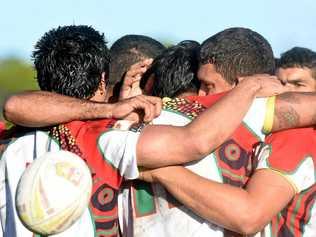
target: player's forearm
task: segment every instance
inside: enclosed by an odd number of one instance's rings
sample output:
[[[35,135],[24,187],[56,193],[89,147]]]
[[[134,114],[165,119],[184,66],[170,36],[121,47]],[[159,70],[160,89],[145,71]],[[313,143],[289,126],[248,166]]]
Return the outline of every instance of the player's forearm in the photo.
[[[210,108],[203,113],[187,126],[187,137],[192,145],[198,152],[197,154],[204,156],[208,154],[227,139],[240,124],[243,118],[247,112],[254,99],[256,94],[259,89],[259,85],[248,81],[248,82],[237,86]]]
[[[275,114],[274,118],[272,131],[277,131],[292,128],[311,126],[316,125],[316,93],[285,93],[277,96],[275,106]]]
[[[252,199],[245,190],[228,185],[219,183],[209,180],[203,178],[182,167],[170,167],[157,175],[155,180],[160,183],[179,201],[198,215],[211,222],[236,232],[243,233],[252,232],[252,230],[247,230],[246,226],[252,225],[251,221],[255,214],[256,208]]]
[[[68,122],[74,120],[78,120],[93,119],[111,117],[112,105],[108,104],[91,102],[86,100],[82,100],[49,92],[39,91],[35,91],[31,92],[26,92],[9,97],[5,103],[3,112],[6,119],[16,124],[31,127],[40,127],[53,125]]]
[[[253,234],[263,229],[265,225],[269,223],[273,217],[283,209],[288,204],[295,194],[292,184],[283,176],[271,170],[263,169],[255,172],[249,181],[245,190],[240,188],[206,179],[180,166],[178,167],[169,167],[156,170],[146,174],[142,173],[141,178],[151,182],[156,181],[162,184],[178,200],[198,215],[205,219],[228,229],[244,234]]]
[[[213,106],[199,116],[192,122],[188,125],[184,127],[162,126],[147,126],[142,132],[138,141],[137,148],[137,160],[139,165],[149,168],[154,168],[185,163],[203,158],[228,138],[231,133],[237,128],[247,111],[260,87],[258,84],[249,82],[242,84],[230,92]]]

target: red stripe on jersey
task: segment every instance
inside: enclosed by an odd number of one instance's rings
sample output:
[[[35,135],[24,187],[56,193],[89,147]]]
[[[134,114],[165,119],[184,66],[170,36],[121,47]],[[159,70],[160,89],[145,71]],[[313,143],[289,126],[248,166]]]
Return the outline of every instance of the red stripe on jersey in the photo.
[[[92,171],[98,178],[102,178],[102,180],[106,180],[107,184],[113,188],[117,189],[120,187],[122,180],[117,168],[114,167],[109,163],[105,160],[106,154],[102,154],[103,150],[98,148],[98,141],[99,137],[110,129],[114,125],[115,120],[103,119],[105,120],[89,121],[86,122],[78,121],[71,122],[66,125],[70,130],[73,136],[75,137],[77,144],[84,155],[84,157],[89,166],[93,169]],[[98,182],[98,180],[94,179],[94,182]]]
[[[311,209],[315,203],[316,197],[316,183],[314,185],[307,189],[296,195],[288,205],[288,206],[281,211],[280,214],[272,219],[272,230],[273,236],[284,237],[291,236],[295,237],[299,237],[303,236],[305,226],[308,222],[311,215]]]
[[[89,167],[92,175],[93,181],[92,193],[89,206],[92,216],[97,236],[118,236],[118,191],[123,179],[120,174],[118,169],[114,167],[108,162],[106,160],[106,154],[103,154],[104,150],[98,147],[98,139],[113,126],[115,120],[107,119],[102,120],[90,121],[74,121],[67,124],[66,125],[74,139],[76,144],[79,148],[83,158]],[[72,143],[71,139],[69,142]]]
[[[308,202],[305,213],[302,217],[303,217],[302,220],[303,221],[306,223],[308,222],[310,217],[311,217],[311,212],[312,208],[316,201],[316,184],[315,184],[307,190],[309,190],[310,191],[306,192],[306,201],[304,202]]]
[[[194,102],[196,101],[197,102],[208,108],[210,107],[216,102],[223,96],[228,93],[226,92],[222,93],[214,94],[211,95],[203,96],[188,96],[187,99]]]
[[[0,121],[0,139],[4,136],[5,128],[5,123]]]

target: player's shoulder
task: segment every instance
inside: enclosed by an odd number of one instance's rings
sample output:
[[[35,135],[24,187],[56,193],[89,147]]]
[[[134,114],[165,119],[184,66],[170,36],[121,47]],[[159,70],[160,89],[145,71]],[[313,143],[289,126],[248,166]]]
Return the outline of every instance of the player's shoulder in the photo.
[[[295,129],[287,130],[271,134],[271,135],[266,138],[266,143],[270,148],[270,154],[267,160],[270,166],[275,169],[284,171],[288,173],[293,173],[301,167],[305,166],[312,167],[314,170],[316,167],[316,134],[313,128],[302,128],[300,129]]]
[[[34,149],[38,149],[38,152],[43,152],[47,147],[49,136],[47,132],[43,131],[32,131],[34,132],[29,132],[19,137],[15,137],[11,139],[9,143],[5,145],[5,147],[1,156],[1,160],[6,163],[9,163],[13,169],[21,166],[24,167],[25,163],[29,163],[33,161],[34,157]]]
[[[296,150],[303,149],[310,151],[316,152],[316,131],[312,128],[299,128],[295,129],[290,129],[273,133],[266,137],[265,141],[266,143],[271,145],[276,148],[279,149],[283,147],[287,147],[287,149],[291,147],[295,148]]]
[[[48,137],[48,133],[44,131],[32,131],[16,137],[12,137],[8,139],[4,140],[1,141],[8,146],[6,146],[6,151],[9,150],[15,150],[23,148],[27,148],[30,144],[31,142],[32,144],[34,143],[35,135],[36,133],[37,140],[39,139],[46,138]]]

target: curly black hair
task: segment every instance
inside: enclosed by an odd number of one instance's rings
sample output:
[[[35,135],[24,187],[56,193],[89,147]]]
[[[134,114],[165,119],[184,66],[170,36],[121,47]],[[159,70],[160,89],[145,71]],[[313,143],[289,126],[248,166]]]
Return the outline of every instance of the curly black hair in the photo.
[[[119,39],[111,46],[110,51],[111,56],[110,75],[110,79],[109,84],[113,85],[122,80],[125,73],[129,68],[132,65],[146,58],[154,58],[160,54],[165,48],[161,43],[154,39],[147,36],[141,35],[125,35]]]
[[[268,41],[258,33],[246,28],[229,28],[214,35],[206,40],[202,43],[199,58],[200,64],[205,64],[210,63],[214,64],[216,69],[230,85],[234,84],[239,76],[248,76],[253,74],[264,73],[273,74],[275,70],[275,62],[272,49]]]
[[[37,78],[39,86],[42,90],[55,92],[61,94],[79,98],[91,98],[97,90],[101,80],[101,76],[104,71],[108,77],[109,71],[110,55],[103,35],[90,26],[80,25],[78,26],[72,25],[70,26],[61,26],[55,29],[49,31],[37,42],[32,56],[34,60],[35,68],[37,72]]]
[[[155,58],[150,69],[150,73],[154,73],[154,78],[152,90],[152,95],[160,97],[175,97],[185,92],[197,92],[200,86],[200,82],[197,78],[198,60],[199,43],[195,41],[184,41],[176,45],[168,48],[160,55]],[[141,81],[141,87],[144,88],[146,81],[148,77],[144,76]]]
[[[316,52],[313,51],[309,49],[301,47],[295,47],[281,54],[281,57],[278,61],[277,67],[280,68],[301,67],[301,68],[306,67],[312,70],[313,77],[316,78]]]

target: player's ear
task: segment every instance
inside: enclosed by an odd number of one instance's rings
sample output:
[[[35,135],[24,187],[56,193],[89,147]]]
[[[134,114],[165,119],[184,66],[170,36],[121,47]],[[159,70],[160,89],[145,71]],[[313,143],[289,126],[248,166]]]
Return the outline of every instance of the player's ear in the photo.
[[[154,82],[154,74],[151,74],[149,77],[149,78],[146,83],[143,90],[146,95],[150,95],[152,94],[152,90]]]
[[[105,89],[108,84],[108,79],[109,81],[108,75],[104,72],[102,72],[101,77],[101,81],[100,82],[103,86]]]
[[[200,96],[206,96],[208,94],[208,90],[206,86],[202,81],[198,92],[199,97]]]
[[[99,88],[97,89],[101,90],[99,91],[105,94],[107,88],[106,88],[108,83],[106,82],[108,82],[108,78],[106,73],[104,72],[102,72],[101,77],[100,83],[99,84]]]

